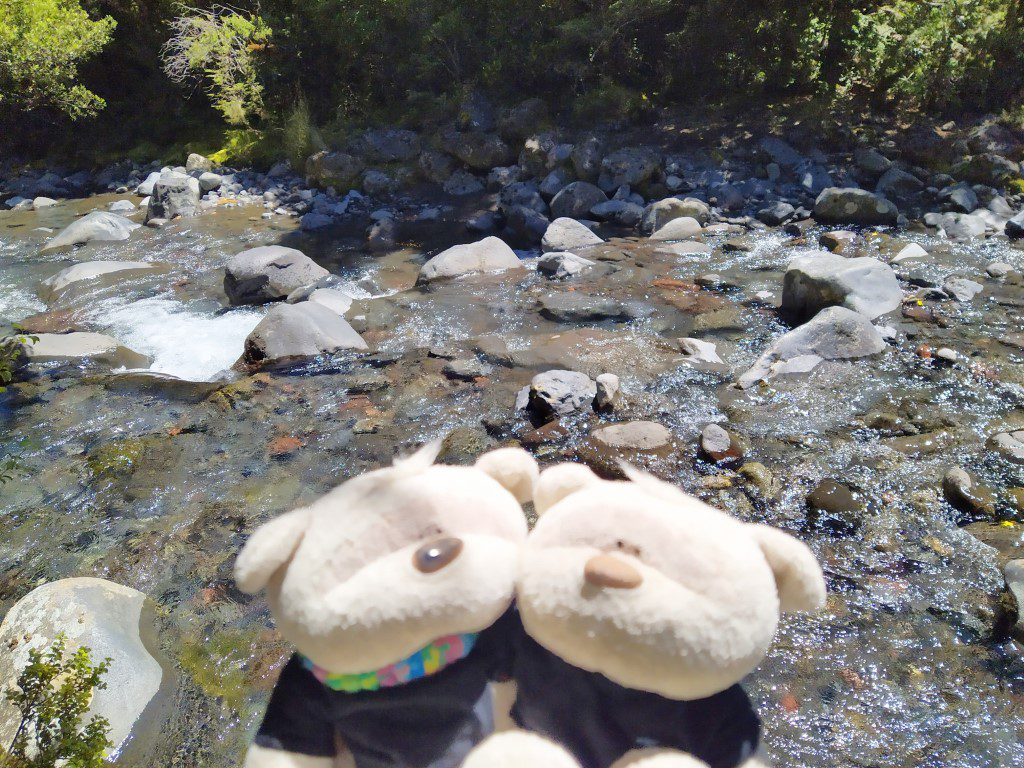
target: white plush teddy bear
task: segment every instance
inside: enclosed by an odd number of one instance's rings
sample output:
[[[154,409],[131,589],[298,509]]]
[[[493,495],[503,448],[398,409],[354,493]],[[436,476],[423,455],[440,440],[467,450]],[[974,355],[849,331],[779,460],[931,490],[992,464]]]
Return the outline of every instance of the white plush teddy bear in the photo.
[[[603,481],[580,464],[562,464],[541,473],[533,495],[539,519],[524,549],[516,593],[524,632],[516,646],[514,676],[518,689],[512,717],[528,733],[513,732],[492,737],[472,753],[463,768],[570,768],[625,768],[731,768],[757,760],[761,722],[738,682],[762,661],[776,630],[780,611],[805,611],[824,605],[825,585],[819,565],[805,545],[785,533],[763,525],[745,524],[650,476],[627,468],[631,481]]]
[[[239,589],[250,594],[264,589],[277,627],[298,650],[281,672],[262,725],[246,757],[246,768],[329,768],[340,755],[360,768],[455,768],[474,745],[494,730],[488,681],[507,666],[505,650],[517,562],[528,531],[520,502],[529,499],[538,472],[532,457],[518,449],[498,449],[482,456],[473,467],[434,465],[438,445],[431,445],[393,466],[350,479],[315,502],[270,521],[252,535],[236,560],[235,575]]]

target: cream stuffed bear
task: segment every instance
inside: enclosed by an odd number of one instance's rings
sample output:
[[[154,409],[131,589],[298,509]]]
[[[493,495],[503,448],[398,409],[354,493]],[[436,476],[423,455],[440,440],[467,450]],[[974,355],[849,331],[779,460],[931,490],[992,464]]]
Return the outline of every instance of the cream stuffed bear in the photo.
[[[470,749],[494,729],[487,681],[506,666],[504,648],[518,558],[528,530],[520,503],[529,499],[538,471],[532,457],[518,449],[498,449],[482,456],[473,467],[434,465],[438,445],[431,445],[393,466],[350,479],[315,502],[270,521],[253,534],[238,556],[234,572],[239,589],[249,594],[264,590],[277,627],[298,651],[284,667],[255,740],[246,757],[245,768],[329,768],[339,755],[360,768],[456,768]]]
[[[824,605],[824,577],[812,553],[797,539],[768,526],[743,523],[650,476],[627,467],[631,481],[603,481],[580,464],[561,464],[548,469],[539,476],[533,499],[540,517],[524,548],[516,593],[524,631],[515,653],[514,676],[518,689],[512,717],[531,734],[513,732],[492,737],[473,753],[463,768],[567,768],[575,763],[588,768],[692,768],[706,765],[727,768],[758,761],[760,720],[738,682],[762,661],[776,630],[780,611],[806,611]]]

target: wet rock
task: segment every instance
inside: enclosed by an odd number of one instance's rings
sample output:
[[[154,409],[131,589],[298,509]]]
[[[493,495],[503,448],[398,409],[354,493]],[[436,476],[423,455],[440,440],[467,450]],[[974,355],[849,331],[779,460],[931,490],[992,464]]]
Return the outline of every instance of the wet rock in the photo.
[[[257,304],[284,299],[292,292],[328,276],[328,272],[300,251],[282,246],[272,245],[248,249],[228,258],[225,267],[224,289],[232,305]]]
[[[618,226],[630,228],[635,227],[641,220],[643,213],[643,207],[630,201],[614,199],[599,203],[591,208],[590,215],[598,219]]]
[[[611,153],[603,158],[601,166],[601,187],[607,186],[613,189],[622,185],[639,186],[648,181],[660,167],[660,157],[655,151],[642,148],[626,148]]]
[[[120,241],[128,239],[132,231],[138,229],[140,225],[122,216],[107,211],[93,211],[69,225],[44,245],[42,250],[46,251],[94,242]]]
[[[492,232],[498,227],[499,221],[499,215],[494,211],[484,211],[466,221],[466,227],[469,231],[481,234]]]
[[[574,292],[549,293],[540,300],[540,313],[543,317],[557,322],[570,323],[578,323],[599,322],[605,320],[629,320],[639,315],[636,310],[611,298]]]
[[[546,216],[534,209],[523,205],[517,205],[505,209],[505,218],[506,228],[511,238],[515,241],[524,243],[532,247],[541,242],[551,223]]]
[[[498,135],[484,132],[447,130],[440,135],[441,147],[473,170],[486,171],[498,166],[512,165],[515,160],[514,152]]]
[[[160,171],[155,171],[150,173],[144,181],[137,186],[135,191],[138,196],[145,197],[152,195],[155,184],[160,179],[161,173]]]
[[[305,170],[308,183],[312,186],[327,187],[332,186],[338,189],[356,187],[366,166],[360,158],[348,153],[337,151],[321,151],[310,156],[307,160]]]
[[[833,479],[825,478],[809,493],[806,500],[809,511],[808,520],[814,527],[826,530],[835,535],[850,535],[860,527],[866,508],[859,494],[847,485]]]
[[[297,304],[277,304],[267,314],[245,340],[243,360],[248,365],[258,365],[310,358],[347,349],[364,350],[368,348],[361,336],[337,313],[319,304],[307,301]]]
[[[594,410],[600,413],[611,413],[616,408],[620,390],[620,382],[619,377],[614,374],[608,373],[597,375],[596,382],[596,394],[593,403]]]
[[[310,293],[306,299],[307,301],[322,305],[342,316],[349,310],[354,300],[352,296],[340,290],[331,288],[317,288]]]
[[[756,218],[763,223],[769,226],[781,226],[795,214],[795,208],[791,204],[781,201],[762,209],[757,212]]]
[[[819,244],[828,250],[835,253],[841,253],[843,250],[857,239],[856,233],[843,230],[827,232],[819,236]]]
[[[1013,267],[1009,264],[1005,262],[992,262],[986,266],[986,273],[991,277],[995,279],[1001,279],[1006,277],[1009,273],[1013,271]]]
[[[988,440],[987,447],[991,450],[998,452],[1003,458],[1015,463],[1024,464],[1024,430],[1018,430],[1013,432],[1000,433],[993,436]]]
[[[190,216],[195,213],[199,205],[201,191],[198,179],[182,174],[172,172],[163,174],[155,184],[147,209],[146,219],[155,219],[159,218],[170,220],[180,216]]]
[[[556,252],[573,251],[577,249],[599,244],[603,242],[601,238],[580,222],[568,217],[564,217],[553,220],[545,231],[541,243],[543,252]]]
[[[742,459],[743,453],[741,446],[735,441],[728,431],[718,424],[713,423],[705,426],[701,432],[699,443],[701,454],[712,462],[719,463],[735,463]]]
[[[372,224],[367,233],[367,246],[375,252],[393,250],[397,245],[399,240],[399,223],[393,218],[388,216],[379,219]]]
[[[148,367],[150,362],[148,358],[122,345],[117,339],[104,334],[88,332],[74,332],[65,334],[37,334],[35,342],[30,342],[23,347],[26,360],[31,363],[44,363],[55,362],[77,364],[91,361],[113,367],[140,368]]]
[[[666,198],[650,204],[645,208],[641,226],[641,231],[648,234],[660,229],[674,219],[684,217],[695,219],[702,225],[706,224],[710,218],[710,208],[702,201],[695,198]]]
[[[995,497],[991,490],[977,483],[968,472],[961,468],[957,467],[947,470],[943,477],[942,486],[944,496],[949,503],[958,510],[974,518],[993,515],[995,511]]]
[[[525,406],[538,423],[544,423],[562,417],[591,406],[597,393],[597,386],[595,381],[585,374],[567,370],[552,370],[534,376],[528,389]]]
[[[594,185],[584,181],[577,181],[569,184],[556,194],[551,202],[551,214],[556,220],[564,217],[572,219],[579,219],[588,216],[592,207],[608,201],[607,195],[600,189]]]
[[[67,639],[68,651],[87,646],[94,662],[109,657],[110,665],[104,677],[105,687],[94,692],[89,712],[106,718],[110,726],[109,738],[116,749],[128,738],[143,712],[159,691],[163,677],[161,666],[148,650],[140,634],[152,621],[145,607],[146,596],[142,592],[101,579],[81,577],[58,580],[36,588],[11,607],[0,626],[0,644],[5,650],[0,656],[0,688],[7,689],[15,683],[19,673],[29,662],[29,650],[44,650],[62,633]],[[11,742],[20,721],[19,712],[4,700],[0,705],[0,737],[5,745]]]
[[[651,421],[634,421],[597,428],[591,432],[591,438],[599,444],[611,449],[627,449],[641,451],[656,451],[669,447],[672,442],[671,432],[662,424]]]
[[[724,364],[724,362],[717,352],[717,347],[713,342],[692,338],[680,338],[678,341],[681,352],[685,355],[688,361],[697,363],[718,364]]]
[[[818,252],[799,257],[790,262],[785,275],[782,298],[782,310],[799,319],[815,316],[824,307],[841,306],[856,311],[870,320],[899,308],[902,302],[903,294],[895,274],[889,266],[876,259],[864,257],[850,259],[824,252]]]
[[[122,215],[128,215],[136,211],[136,204],[129,200],[115,200],[107,207],[110,212]]]
[[[658,241],[665,241],[686,240],[699,236],[702,231],[701,225],[695,218],[684,216],[672,219],[656,230],[650,235],[650,239]]]
[[[158,265],[146,262],[130,261],[94,261],[81,263],[63,269],[53,276],[42,281],[40,295],[45,301],[51,302],[58,298],[62,292],[80,282],[102,279],[105,284],[113,280],[126,278],[155,269]]]
[[[300,228],[305,231],[310,231],[322,229],[329,226],[333,223],[332,217],[326,214],[316,211],[310,211],[302,216],[300,220]]]
[[[761,381],[781,376],[808,372],[825,360],[838,360],[859,358],[880,353],[886,348],[885,340],[865,316],[844,307],[830,307],[823,310],[810,321],[774,341],[749,370],[740,377],[737,383],[740,388],[746,389]]]
[[[894,204],[880,195],[858,188],[843,188],[831,187],[823,190],[816,200],[814,208],[814,217],[819,223],[850,224],[867,226],[895,224],[898,216],[898,210]]]
[[[943,235],[952,240],[963,242],[968,242],[974,239],[982,237],[986,234],[988,226],[985,220],[980,216],[973,214],[948,213],[941,216],[938,222],[938,228]]]
[[[769,469],[759,462],[746,462],[737,470],[739,475],[743,478],[746,484],[756,490],[762,498],[770,499],[775,497],[779,489],[779,485],[774,475]]]
[[[501,239],[491,236],[478,242],[454,246],[434,256],[424,264],[419,273],[418,282],[422,283],[480,272],[497,272],[522,267],[521,262],[512,249]]]
[[[595,262],[572,253],[555,251],[547,253],[540,258],[537,263],[538,271],[550,277],[565,278],[580,273],[588,267],[593,266]]]
[[[942,289],[945,293],[954,299],[959,302],[969,302],[983,290],[984,286],[981,284],[966,278],[953,276],[946,279],[943,284]]]
[[[446,363],[442,371],[448,378],[465,381],[472,381],[482,377],[486,377],[493,371],[493,367],[474,358],[457,358]]]

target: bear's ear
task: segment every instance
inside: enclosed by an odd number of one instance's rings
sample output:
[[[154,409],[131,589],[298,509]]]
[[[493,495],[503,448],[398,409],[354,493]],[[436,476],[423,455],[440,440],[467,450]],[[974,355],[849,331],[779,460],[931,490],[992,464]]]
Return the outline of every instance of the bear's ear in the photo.
[[[777,529],[762,524],[753,524],[746,526],[759,545],[775,576],[782,612],[808,611],[820,608],[825,604],[826,588],[822,571],[815,557],[808,547],[795,538]]]
[[[521,448],[509,447],[494,450],[480,456],[474,466],[494,479],[513,495],[521,505],[533,499],[533,487],[538,475],[537,463],[530,454]]]
[[[302,508],[282,515],[268,522],[259,528],[251,535],[236,559],[234,573],[237,586],[244,593],[253,594],[264,588],[277,570],[291,559],[301,540],[308,525],[310,513],[308,508]]]
[[[548,468],[541,473],[534,486],[533,497],[535,508],[538,515],[542,514],[564,498],[577,491],[601,480],[589,468],[582,464],[576,463],[562,463]]]

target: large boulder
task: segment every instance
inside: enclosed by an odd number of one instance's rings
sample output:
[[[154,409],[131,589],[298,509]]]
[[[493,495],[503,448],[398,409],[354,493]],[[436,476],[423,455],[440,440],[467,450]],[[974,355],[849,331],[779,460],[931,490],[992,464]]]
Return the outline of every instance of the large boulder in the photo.
[[[44,251],[74,246],[96,241],[119,241],[128,239],[132,231],[138,229],[141,225],[117,214],[104,211],[94,211],[72,223],[45,244]]]
[[[541,243],[543,252],[571,251],[600,244],[604,241],[584,225],[572,218],[563,217],[556,219],[550,223],[543,235]]]
[[[584,181],[577,181],[569,184],[559,191],[553,198],[551,202],[551,215],[556,218],[566,217],[576,219],[588,217],[593,206],[609,201],[607,195],[595,185]]]
[[[45,333],[37,334],[34,341],[30,341],[23,346],[25,358],[30,363],[48,363],[53,362],[75,364],[90,362],[98,363],[112,367],[139,368],[149,367],[150,362],[148,358],[124,346],[116,339],[105,334],[89,332],[74,332],[65,334]]]
[[[952,173],[955,177],[962,178],[973,183],[985,184],[991,186],[1001,186],[1005,183],[1021,176],[1021,165],[1003,156],[992,153],[982,153],[965,158],[953,168]]]
[[[146,596],[137,590],[98,578],[80,577],[59,580],[37,587],[16,603],[7,613],[0,628],[0,689],[6,690],[16,682],[19,673],[28,663],[30,650],[45,651],[60,633],[65,636],[68,652],[86,646],[94,663],[109,657],[109,668],[103,677],[106,687],[94,691],[89,714],[105,717],[110,725],[109,739],[116,749],[127,739],[143,712],[159,691],[164,671],[144,644],[142,631],[150,620],[144,609]],[[20,721],[19,712],[0,696],[0,742],[10,744]]]
[[[439,279],[450,278],[472,273],[487,272],[496,272],[521,267],[521,262],[513,250],[502,239],[492,236],[478,242],[453,246],[436,255],[426,262],[420,270],[418,282],[423,283]]]
[[[899,211],[892,202],[880,195],[858,188],[844,188],[830,187],[823,190],[816,200],[814,208],[814,217],[819,223],[840,224],[850,224],[868,226],[896,224]]]
[[[349,153],[334,151],[320,151],[310,156],[307,160],[305,169],[307,181],[310,185],[324,187],[332,186],[338,189],[356,187],[366,166],[361,159]]]
[[[515,153],[498,135],[478,132],[462,132],[450,129],[441,134],[441,145],[445,151],[457,158],[470,168],[477,170],[489,170],[493,167],[511,165],[515,160]]]
[[[317,302],[306,301],[296,304],[277,304],[267,314],[245,340],[243,360],[247,365],[259,365],[312,358],[346,349],[367,350],[367,344],[357,332],[335,311]]]
[[[572,166],[577,176],[581,179],[593,182],[597,180],[601,171],[604,150],[604,146],[599,138],[591,136],[575,144],[571,156]]]
[[[229,258],[225,266],[224,290],[232,304],[260,304],[284,299],[295,290],[311,284],[329,275],[328,271],[297,249],[276,245],[257,247],[243,251]]]
[[[499,134],[508,141],[521,141],[537,131],[548,119],[548,108],[546,103],[538,98],[530,98],[509,109],[506,113],[499,118],[498,125]]]
[[[677,218],[688,217],[696,220],[702,225],[707,224],[710,218],[710,207],[702,201],[695,198],[667,198],[648,204],[645,209],[641,223],[641,231],[646,234],[659,230],[671,221]]]
[[[656,151],[644,148],[626,148],[611,153],[603,158],[601,169],[600,185],[604,188],[616,188],[623,185],[636,186],[643,186],[660,169],[661,158]]]
[[[810,372],[823,361],[852,359],[878,354],[885,349],[885,340],[864,315],[843,307],[834,306],[823,310],[808,322],[774,341],[747,372],[741,375],[737,383],[740,388],[746,389],[761,381],[787,375]]]
[[[420,154],[421,144],[418,134],[410,130],[389,128],[379,128],[366,131],[359,142],[359,148],[363,156],[371,162],[382,163],[405,162],[413,160]]]
[[[657,229],[650,236],[652,240],[659,241],[670,241],[691,239],[700,235],[702,231],[700,223],[695,219],[688,216],[673,219]]]
[[[887,170],[878,181],[875,192],[887,198],[902,199],[920,192],[924,187],[924,183],[912,174],[894,166]]]
[[[158,219],[170,220],[179,216],[192,216],[200,204],[201,188],[199,179],[173,171],[162,175],[155,184],[149,202],[146,216],[147,220]]]
[[[790,262],[785,275],[782,298],[782,311],[802,321],[816,315],[825,307],[842,306],[872,319],[898,308],[902,304],[903,294],[895,274],[890,266],[874,258],[846,258],[823,251],[801,255]]]
[[[107,280],[125,278],[138,273],[148,272],[159,266],[153,263],[133,261],[93,261],[73,265],[62,270],[41,282],[42,289],[39,294],[45,301],[52,301],[68,288],[77,283],[85,281],[91,281],[103,278]]]

